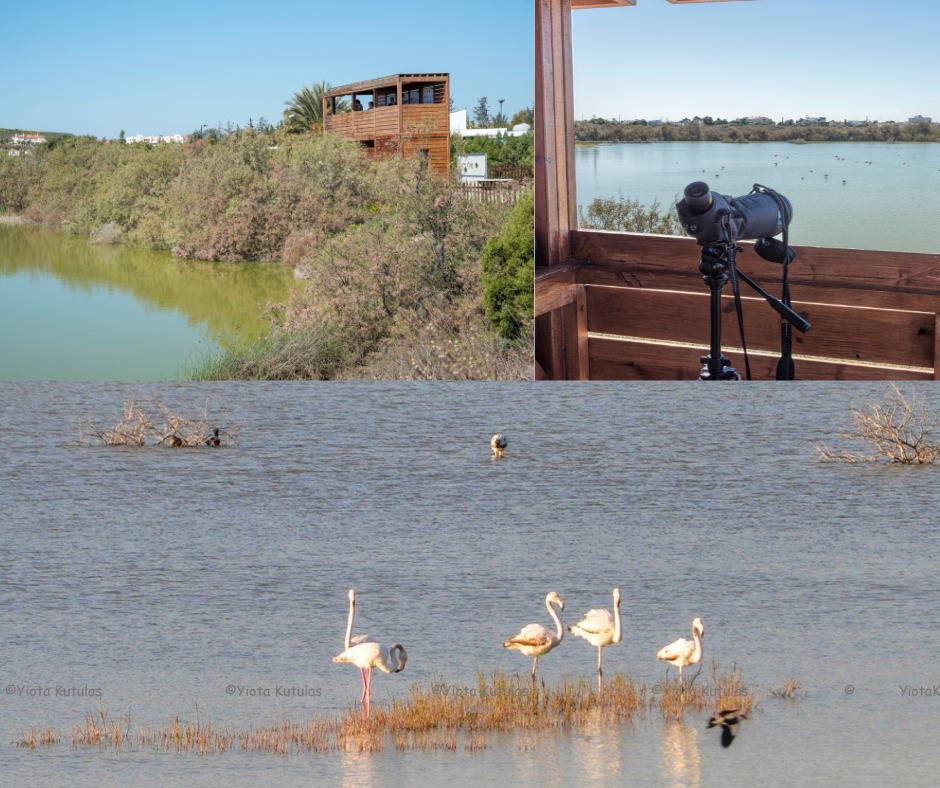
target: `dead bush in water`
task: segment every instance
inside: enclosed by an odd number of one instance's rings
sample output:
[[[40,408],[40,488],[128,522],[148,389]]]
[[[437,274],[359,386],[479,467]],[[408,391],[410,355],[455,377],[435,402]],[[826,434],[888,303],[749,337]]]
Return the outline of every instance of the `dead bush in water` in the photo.
[[[848,447],[831,448],[825,445],[816,445],[822,460],[830,462],[869,463],[883,461],[895,464],[933,464],[940,455],[940,442],[933,437],[939,418],[930,406],[927,397],[913,389],[908,396],[903,393],[897,383],[892,382],[886,399],[883,403],[870,398],[850,409],[852,429],[838,433],[842,439],[855,443],[868,443],[875,450],[871,453],[854,452]]]
[[[175,448],[194,448],[233,442],[237,429],[229,424],[223,429],[218,427],[218,420],[209,418],[208,400],[201,415],[193,416],[183,416],[176,412],[155,396],[148,404],[135,399],[128,399],[124,402],[121,419],[111,427],[103,426],[90,414],[78,422],[79,440],[80,445],[133,446],[162,445]]]

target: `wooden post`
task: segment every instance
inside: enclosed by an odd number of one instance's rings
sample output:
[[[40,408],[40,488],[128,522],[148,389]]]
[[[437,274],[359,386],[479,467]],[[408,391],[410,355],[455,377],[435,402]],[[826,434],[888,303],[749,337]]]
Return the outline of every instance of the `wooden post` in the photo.
[[[570,233],[577,225],[574,160],[571,154],[574,148],[574,111],[573,107],[571,31],[571,0],[535,0],[536,96],[537,116],[535,126],[535,266],[553,266],[563,264],[570,259]],[[579,357],[587,345],[580,338],[579,306],[583,308],[583,302],[557,309],[536,319],[536,359],[542,373],[552,379],[579,378],[587,368],[587,360]]]

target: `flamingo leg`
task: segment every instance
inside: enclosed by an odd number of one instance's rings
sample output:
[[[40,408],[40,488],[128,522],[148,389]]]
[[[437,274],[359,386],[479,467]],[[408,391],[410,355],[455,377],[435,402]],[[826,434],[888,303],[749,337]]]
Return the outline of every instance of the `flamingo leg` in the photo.
[[[362,686],[362,693],[360,699],[360,703],[365,703],[366,701],[368,689],[368,685],[366,677],[367,673],[365,668],[360,668],[360,674]]]
[[[366,678],[365,699],[366,705],[368,705],[371,699],[371,687],[372,669],[368,668],[366,671]]]
[[[537,655],[534,659],[532,673],[531,672],[531,676],[533,683],[536,679],[536,674],[538,661],[538,657]]]
[[[598,647],[598,676],[600,677],[603,675],[602,670],[602,647]]]

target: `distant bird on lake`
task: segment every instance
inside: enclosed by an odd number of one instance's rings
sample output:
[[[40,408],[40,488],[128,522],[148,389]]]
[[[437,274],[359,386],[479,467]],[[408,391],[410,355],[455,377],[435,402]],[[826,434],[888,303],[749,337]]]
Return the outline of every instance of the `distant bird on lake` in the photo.
[[[693,640],[681,638],[662,648],[657,654],[657,659],[666,661],[671,664],[678,667],[680,685],[682,682],[682,671],[684,667],[701,661],[703,649],[701,640],[704,636],[704,626],[701,618],[696,617],[692,622]]]
[[[407,654],[403,646],[399,644],[394,644],[388,648],[376,642],[364,642],[346,649],[332,659],[333,663],[346,663],[353,664],[359,668],[363,681],[363,689],[360,701],[364,706],[368,706],[371,698],[371,683],[372,669],[377,668],[386,674],[397,673],[404,669],[407,659]]]
[[[721,743],[724,748],[730,747],[738,732],[739,723],[743,720],[748,719],[748,714],[737,708],[722,710],[713,715],[709,721],[707,729],[718,726],[721,726]]]
[[[492,450],[495,457],[500,458],[505,456],[505,450],[508,444],[506,437],[501,434],[494,434],[491,439],[490,444]]]
[[[177,435],[173,434],[166,439],[167,445],[171,447],[183,447],[184,443],[183,439]]]
[[[556,592],[552,591],[545,597],[545,605],[556,626],[556,632],[552,632],[540,624],[530,624],[526,626],[516,635],[510,638],[503,644],[503,648],[516,649],[526,656],[534,657],[531,676],[533,681],[536,677],[538,658],[548,653],[562,642],[564,633],[561,621],[553,606],[558,604],[559,610],[564,611],[564,602]]]
[[[568,632],[583,639],[598,649],[598,659],[597,668],[599,685],[602,677],[602,651],[604,647],[621,642],[622,635],[620,611],[621,597],[619,588],[613,588],[613,614],[605,609],[593,609],[588,611],[581,621],[568,627]]]
[[[215,428],[212,435],[206,438],[205,441],[206,445],[212,447],[219,447],[221,442],[219,434],[220,430],[219,428]]]

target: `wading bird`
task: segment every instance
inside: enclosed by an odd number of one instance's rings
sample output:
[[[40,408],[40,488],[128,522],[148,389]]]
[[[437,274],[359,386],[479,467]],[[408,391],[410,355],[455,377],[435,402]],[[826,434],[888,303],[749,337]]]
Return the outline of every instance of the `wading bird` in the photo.
[[[507,438],[501,434],[496,434],[492,436],[490,443],[491,448],[495,457],[499,458],[505,456],[505,450],[508,444]]]
[[[371,677],[373,668],[377,668],[386,674],[397,673],[404,669],[407,659],[407,654],[403,646],[399,644],[394,644],[387,648],[376,642],[364,642],[346,649],[331,660],[335,663],[346,663],[353,664],[360,669],[363,685],[362,695],[360,701],[365,706],[369,705],[371,693]]]
[[[717,726],[721,726],[721,743],[724,748],[730,747],[738,732],[739,723],[743,720],[748,719],[748,714],[737,708],[721,710],[711,717],[707,726],[708,729]]]
[[[605,609],[595,609],[589,610],[581,621],[568,627],[568,631],[575,636],[583,639],[598,649],[598,661],[597,666],[599,687],[602,679],[602,648],[620,642],[622,637],[620,613],[621,596],[619,588],[613,588],[613,600],[614,614]]]
[[[205,441],[206,445],[212,447],[219,447],[221,442],[219,434],[220,430],[219,428],[215,428],[212,435],[206,438]]]
[[[344,649],[348,650],[353,646],[359,645],[364,643],[375,642],[369,636],[363,635],[352,636],[352,631],[354,623],[355,614],[356,596],[353,588],[348,591],[349,608],[348,619],[344,642]],[[371,683],[371,668],[360,668],[362,682],[364,687]],[[366,672],[370,672],[370,675],[367,680]]]
[[[704,635],[704,627],[701,619],[697,617],[692,621],[693,641],[681,638],[661,649],[657,654],[657,659],[666,661],[679,668],[679,682],[682,683],[682,670],[686,666],[700,662],[702,655],[702,639]]]
[[[504,642],[503,647],[520,651],[523,655],[534,657],[531,680],[535,680],[539,657],[548,653],[562,642],[564,631],[561,621],[553,606],[557,603],[559,610],[564,611],[564,602],[556,592],[552,591],[545,597],[545,605],[556,626],[556,633],[552,632],[540,624],[530,624],[526,626],[516,635]]]

